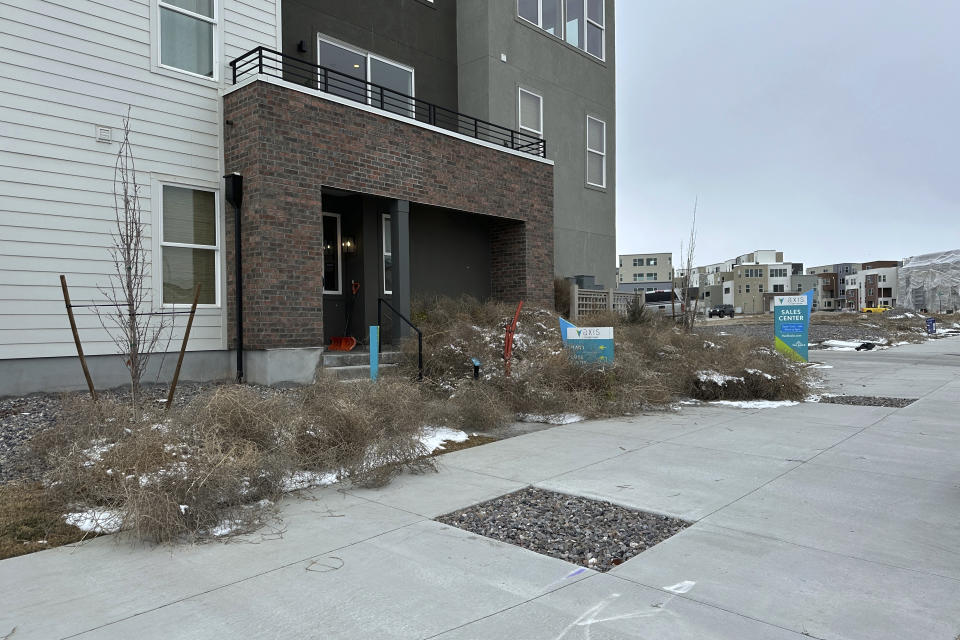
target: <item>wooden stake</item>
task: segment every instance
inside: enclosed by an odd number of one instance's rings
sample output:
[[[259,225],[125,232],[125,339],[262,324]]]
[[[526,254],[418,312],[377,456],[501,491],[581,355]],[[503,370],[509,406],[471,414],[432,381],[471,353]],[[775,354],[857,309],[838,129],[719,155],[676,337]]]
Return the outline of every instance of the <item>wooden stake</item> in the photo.
[[[174,374],[168,394],[166,405],[167,411],[171,407],[180,372],[194,317],[199,298],[201,285],[197,284],[186,328]]]
[[[66,281],[65,276],[61,274],[60,281],[66,309],[80,362],[93,402],[97,402],[97,395],[86,363],[71,304]]]

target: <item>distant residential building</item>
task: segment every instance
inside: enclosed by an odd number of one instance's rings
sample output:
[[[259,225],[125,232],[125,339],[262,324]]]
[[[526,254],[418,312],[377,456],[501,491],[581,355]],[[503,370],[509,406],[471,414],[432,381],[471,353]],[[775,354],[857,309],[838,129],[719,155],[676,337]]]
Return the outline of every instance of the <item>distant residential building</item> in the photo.
[[[859,272],[845,278],[845,301],[847,309],[857,310],[867,307],[893,307],[897,306],[898,288],[898,279],[899,261],[876,261],[869,263],[863,263]]]
[[[806,274],[814,275],[818,278],[814,292],[814,301],[813,306],[814,310],[827,311],[839,310],[846,307],[846,282],[849,276],[857,274],[863,266],[859,263],[837,263],[806,268]]]
[[[618,273],[618,283],[626,284],[637,283],[655,283],[671,282],[674,276],[671,252],[662,253],[626,254],[619,256]]]

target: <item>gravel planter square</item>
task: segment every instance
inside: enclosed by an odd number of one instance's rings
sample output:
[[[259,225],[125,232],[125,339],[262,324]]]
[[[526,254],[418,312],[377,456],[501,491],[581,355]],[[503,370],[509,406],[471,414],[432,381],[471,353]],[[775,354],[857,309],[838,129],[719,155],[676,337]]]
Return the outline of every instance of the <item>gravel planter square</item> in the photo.
[[[439,522],[603,572],[607,571],[687,527],[690,523],[674,518],[630,509],[610,503],[530,487],[436,518]]]
[[[914,398],[898,398],[845,395],[843,396],[825,396],[821,397],[820,402],[837,404],[861,406],[890,407],[903,408],[913,403],[918,399]]]

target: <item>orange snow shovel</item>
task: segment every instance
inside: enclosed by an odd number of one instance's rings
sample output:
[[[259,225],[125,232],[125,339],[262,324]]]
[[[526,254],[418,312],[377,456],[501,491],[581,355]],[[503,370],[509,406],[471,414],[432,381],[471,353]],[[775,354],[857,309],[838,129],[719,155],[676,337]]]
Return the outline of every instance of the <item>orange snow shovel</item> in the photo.
[[[330,337],[330,344],[328,348],[331,351],[349,351],[355,348],[357,344],[357,339],[348,335]],[[356,297],[360,288],[360,281],[353,281],[351,286],[352,296],[347,302],[345,308],[345,321],[344,334],[349,334],[349,328]]]

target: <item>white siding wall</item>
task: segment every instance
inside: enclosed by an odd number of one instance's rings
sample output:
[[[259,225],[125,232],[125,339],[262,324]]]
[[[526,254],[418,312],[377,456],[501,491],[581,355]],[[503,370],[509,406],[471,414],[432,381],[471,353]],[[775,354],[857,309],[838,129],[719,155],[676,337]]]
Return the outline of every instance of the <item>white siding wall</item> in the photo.
[[[158,220],[157,184],[166,181],[222,190],[222,144],[220,91],[228,80],[227,61],[259,45],[279,49],[279,0],[219,0],[218,57],[223,62],[217,82],[157,67],[157,0],[0,0],[0,359],[76,355],[60,292],[58,274],[66,274],[74,302],[103,300],[97,286],[107,285],[113,269],[109,251],[113,226],[113,170],[122,118],[131,107],[131,139],[153,254],[159,245],[152,233]],[[226,345],[226,314],[221,286],[220,306],[199,310],[190,341],[191,350],[223,349]],[[95,316],[85,309],[76,312],[86,354],[112,353],[116,350]],[[95,141],[95,125],[112,126],[115,142],[108,144]],[[227,207],[219,197],[222,247],[222,216]],[[221,283],[225,282],[223,254],[221,250]],[[179,348],[179,335],[170,347]]]

